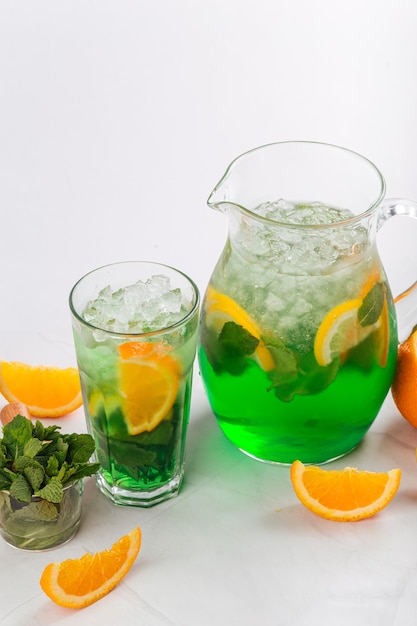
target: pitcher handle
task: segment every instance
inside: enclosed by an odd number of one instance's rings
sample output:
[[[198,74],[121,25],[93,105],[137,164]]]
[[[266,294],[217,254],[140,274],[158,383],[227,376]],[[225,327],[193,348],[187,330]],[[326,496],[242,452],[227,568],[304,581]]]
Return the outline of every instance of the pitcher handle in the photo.
[[[393,299],[399,314],[400,326],[399,337],[400,341],[405,340],[417,324],[417,280]],[[386,221],[390,218],[397,215],[405,215],[417,219],[417,202],[411,200],[400,198],[390,198],[384,200],[379,207],[379,216],[377,228],[379,230]]]

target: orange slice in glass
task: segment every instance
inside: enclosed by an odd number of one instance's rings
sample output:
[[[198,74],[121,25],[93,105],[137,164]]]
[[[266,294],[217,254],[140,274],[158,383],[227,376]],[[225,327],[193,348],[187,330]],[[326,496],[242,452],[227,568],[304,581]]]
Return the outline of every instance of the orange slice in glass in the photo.
[[[120,345],[118,349],[121,356],[118,362],[118,369],[120,392],[123,399],[123,411],[129,434],[134,435],[153,430],[163,419],[168,417],[178,394],[180,382],[180,365],[176,358],[167,352],[161,344],[138,342],[129,342]]]

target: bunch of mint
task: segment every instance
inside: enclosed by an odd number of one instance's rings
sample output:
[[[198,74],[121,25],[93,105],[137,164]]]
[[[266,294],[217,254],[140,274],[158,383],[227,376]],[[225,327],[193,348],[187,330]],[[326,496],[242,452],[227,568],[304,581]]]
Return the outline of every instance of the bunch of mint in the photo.
[[[30,503],[33,495],[52,503],[60,503],[63,498],[63,489],[73,483],[98,471],[100,464],[89,462],[95,448],[94,440],[89,434],[60,434],[60,427],[55,425],[46,427],[39,421],[34,422],[18,414],[12,421],[3,428],[3,436],[0,440],[0,491],[8,491],[11,497],[20,502]]]

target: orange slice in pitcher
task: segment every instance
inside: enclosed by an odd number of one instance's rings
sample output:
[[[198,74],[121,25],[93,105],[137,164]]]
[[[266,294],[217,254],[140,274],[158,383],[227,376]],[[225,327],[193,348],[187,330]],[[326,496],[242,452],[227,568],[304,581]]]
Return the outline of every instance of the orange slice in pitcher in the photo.
[[[206,322],[208,326],[215,329],[217,333],[220,333],[225,323],[231,321],[244,328],[254,337],[260,342],[255,350],[255,356],[259,364],[265,372],[273,369],[275,365],[274,360],[270,352],[266,347],[261,337],[261,332],[258,325],[240,305],[229,296],[220,292],[209,286],[207,290],[205,303],[206,317]]]
[[[176,358],[164,352],[162,344],[155,344],[147,342],[128,342],[120,345],[118,349],[121,356],[118,365],[120,391],[123,398],[123,411],[129,434],[134,435],[153,430],[163,419],[168,417],[178,394],[180,382],[180,366]]]
[[[339,356],[358,343],[358,310],[362,304],[362,300],[358,298],[341,303],[328,312],[322,321],[315,336],[314,349],[315,358],[320,366],[327,366],[335,357]]]

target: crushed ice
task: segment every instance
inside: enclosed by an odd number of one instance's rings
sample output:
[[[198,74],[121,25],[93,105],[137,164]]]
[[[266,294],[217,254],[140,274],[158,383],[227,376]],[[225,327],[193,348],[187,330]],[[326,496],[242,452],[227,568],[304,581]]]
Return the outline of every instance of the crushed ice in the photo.
[[[100,291],[97,298],[88,302],[81,316],[89,323],[98,328],[111,332],[132,334],[150,332],[169,327],[181,320],[187,312],[183,300],[183,296],[179,288],[172,288],[169,277],[164,275],[155,275],[144,281],[139,281],[113,292],[109,284]]]
[[[279,271],[297,274],[311,271],[316,272],[326,268],[333,264],[356,256],[366,249],[368,242],[367,229],[359,223],[354,225],[347,221],[354,216],[350,210],[333,207],[317,202],[297,204],[282,199],[272,202],[266,202],[251,210],[255,213],[272,221],[268,223],[253,224],[251,229],[241,229],[236,242],[244,255],[252,254],[259,263],[264,257],[269,263],[273,263]],[[304,231],[293,226],[317,226],[317,229]],[[330,226],[324,229],[319,226]]]

